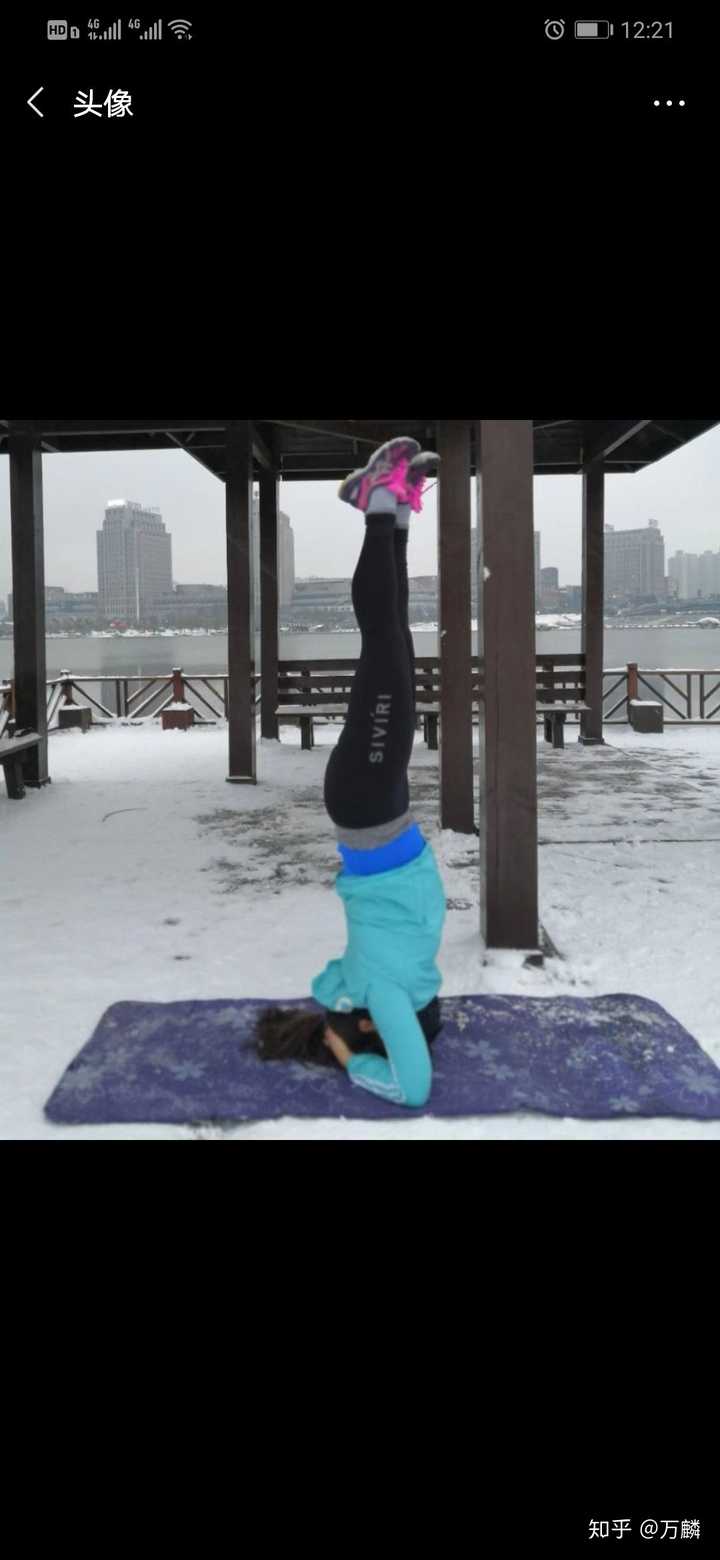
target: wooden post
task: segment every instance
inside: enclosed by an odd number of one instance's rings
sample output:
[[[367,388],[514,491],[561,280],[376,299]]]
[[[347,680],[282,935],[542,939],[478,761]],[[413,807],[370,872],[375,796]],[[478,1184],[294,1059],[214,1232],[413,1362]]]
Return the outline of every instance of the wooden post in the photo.
[[[73,697],[73,684],[71,672],[67,669],[63,669],[60,673],[61,685],[64,706],[72,705],[76,702]]]
[[[190,706],[183,708],[163,708],[160,713],[162,730],[188,730],[194,725],[194,708]],[[187,705],[185,694],[183,669],[175,666],[172,670],[173,704],[181,706]]]
[[[476,423],[478,550],[478,647],[480,688],[479,715],[480,906],[482,936],[487,946],[538,949],[537,801],[536,790],[536,682],[534,581],[533,470],[533,429],[531,420],[483,420]]]
[[[470,424],[457,420],[437,423],[437,446],[440,459],[438,494],[439,637],[440,682],[440,827],[468,834],[474,833],[471,596],[471,555]]]
[[[637,663],[627,663],[627,694],[628,702],[632,699],[638,699],[638,667]]]
[[[591,466],[583,472],[582,485],[582,614],[581,647],[585,662],[585,701],[590,707],[590,713],[580,715],[579,741],[586,745],[603,745],[603,627],[604,605],[604,473],[600,464]]]
[[[47,700],[46,681],[44,550],[43,525],[42,458],[39,445],[32,431],[15,429],[11,425],[8,438],[12,550],[15,711],[17,729],[29,728],[40,735],[40,745],[27,753],[24,764],[24,775],[27,785],[38,787],[48,782]]]
[[[228,681],[229,771],[226,778],[233,783],[256,783],[256,731],[253,681],[255,666],[253,538],[252,519],[252,430],[250,421],[236,421],[228,425],[226,436],[226,513],[228,592]]]
[[[279,727],[275,712],[278,701],[278,667],[279,645],[278,586],[278,480],[275,473],[263,470],[259,478],[260,512],[261,590],[261,733],[263,737],[279,739]]]

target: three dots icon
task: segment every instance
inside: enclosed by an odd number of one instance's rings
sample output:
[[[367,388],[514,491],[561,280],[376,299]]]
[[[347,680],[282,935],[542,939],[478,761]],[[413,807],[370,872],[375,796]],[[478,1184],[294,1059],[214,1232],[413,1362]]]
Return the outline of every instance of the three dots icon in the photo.
[[[674,106],[674,100],[670,99],[664,100],[657,98],[653,100],[653,106],[657,107],[666,106],[670,108]],[[680,99],[676,101],[678,107],[686,107],[686,99]]]

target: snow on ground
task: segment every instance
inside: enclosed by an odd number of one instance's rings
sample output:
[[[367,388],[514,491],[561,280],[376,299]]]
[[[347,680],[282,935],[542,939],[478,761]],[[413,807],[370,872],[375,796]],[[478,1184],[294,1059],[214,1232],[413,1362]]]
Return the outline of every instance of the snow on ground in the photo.
[[[3,937],[0,1056],[0,1138],[163,1139],[201,1138],[524,1139],[720,1138],[720,1124],[677,1120],[584,1122],[529,1113],[452,1120],[273,1122],[229,1129],[153,1125],[58,1128],[45,1121],[41,1106],[111,1002],[268,995],[287,1000],[307,994],[311,977],[345,946],[343,907],[332,887],[339,861],[322,801],[322,778],[337,726],[319,729],[315,751],[302,752],[297,729],[282,727],[282,743],[258,740],[258,786],[227,785],[227,731],[224,726],[165,732],[152,725],[54,733],[50,741],[51,785],[15,803],[0,795]],[[414,812],[438,854],[449,911],[439,958],[445,995],[491,991],[538,996],[633,991],[663,1003],[720,1065],[720,993],[717,972],[717,930],[720,895],[720,728],[684,727],[642,737],[623,726],[607,728],[605,748],[581,748],[570,731],[563,752],[538,743],[540,918],[564,959],[547,959],[544,969],[523,968],[521,952],[486,952],[479,939],[477,840],[437,828],[438,758],[417,738],[410,776]]]

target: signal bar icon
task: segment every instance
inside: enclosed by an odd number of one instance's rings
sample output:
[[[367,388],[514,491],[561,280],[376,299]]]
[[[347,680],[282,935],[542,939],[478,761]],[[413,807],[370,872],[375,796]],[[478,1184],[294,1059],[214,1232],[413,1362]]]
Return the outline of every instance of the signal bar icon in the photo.
[[[117,19],[113,24],[100,34],[101,39],[118,40],[121,38],[122,26],[121,19]]]
[[[140,39],[160,40],[162,37],[162,19],[159,19],[144,32],[140,34]]]

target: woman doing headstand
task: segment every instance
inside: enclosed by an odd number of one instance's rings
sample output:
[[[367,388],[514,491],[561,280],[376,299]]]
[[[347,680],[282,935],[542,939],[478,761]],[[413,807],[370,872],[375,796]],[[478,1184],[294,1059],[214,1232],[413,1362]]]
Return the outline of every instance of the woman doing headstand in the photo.
[[[361,633],[361,652],[352,685],[346,722],[325,770],[324,799],[343,862],[335,882],[345,906],[349,942],[342,957],[331,960],[311,984],[312,995],[325,1009],[325,1019],[270,1008],[259,1023],[259,1051],[267,1059],[293,1056],[345,1066],[353,1084],[392,1102],[416,1108],[428,1102],[432,1072],[429,1045],[441,1027],[437,994],[443,981],[436,963],[446,912],[445,896],[435,856],[409,810],[408,768],[415,731],[415,659],[408,619],[407,547],[411,512],[420,513],[426,476],[437,467],[438,457],[410,438],[395,438],[377,450],[363,469],[350,474],[340,486],[339,497],[365,514],[365,535],[352,583],[352,601]]]

